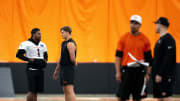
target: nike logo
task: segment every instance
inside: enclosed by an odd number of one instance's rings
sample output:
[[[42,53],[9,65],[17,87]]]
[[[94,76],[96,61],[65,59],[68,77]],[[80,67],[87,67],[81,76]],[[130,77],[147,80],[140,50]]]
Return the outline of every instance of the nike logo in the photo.
[[[168,46],[168,49],[171,49],[172,47],[173,46]]]

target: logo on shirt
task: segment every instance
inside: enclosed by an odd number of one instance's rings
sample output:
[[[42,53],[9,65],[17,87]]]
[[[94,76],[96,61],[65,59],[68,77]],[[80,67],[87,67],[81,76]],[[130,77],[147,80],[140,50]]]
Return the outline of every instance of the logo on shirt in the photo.
[[[42,44],[39,46],[44,47],[44,45]]]
[[[171,49],[172,47],[173,46],[168,46],[168,49]]]
[[[170,78],[169,77],[168,82],[171,82],[173,80]]]

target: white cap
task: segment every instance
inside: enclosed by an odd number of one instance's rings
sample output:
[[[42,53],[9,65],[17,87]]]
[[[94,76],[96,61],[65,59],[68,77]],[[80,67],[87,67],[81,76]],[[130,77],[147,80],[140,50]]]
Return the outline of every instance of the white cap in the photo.
[[[132,17],[131,15],[130,21],[135,21],[141,24],[142,23],[142,19],[141,16],[137,15],[133,15]]]

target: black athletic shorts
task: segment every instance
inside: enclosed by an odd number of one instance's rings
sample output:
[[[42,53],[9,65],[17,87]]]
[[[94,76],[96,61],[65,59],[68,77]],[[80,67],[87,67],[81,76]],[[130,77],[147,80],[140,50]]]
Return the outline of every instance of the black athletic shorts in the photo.
[[[122,80],[120,84],[119,83],[119,88],[117,93],[116,95],[123,100],[128,100],[130,96],[131,93],[132,95],[134,100],[138,100],[144,98],[142,97],[146,97],[143,95],[141,95],[145,93],[142,90],[144,84],[145,68],[143,67],[135,67],[137,68],[131,67],[132,68],[128,67],[123,67],[121,70]]]
[[[44,71],[42,70],[27,70],[27,74],[28,88],[29,91],[34,93],[43,92],[44,90]]]
[[[66,66],[61,66],[60,75],[60,82],[61,86],[63,86],[70,85],[70,84],[74,85],[74,81],[75,71],[75,66],[73,65],[68,65]]]
[[[172,96],[173,94],[174,79],[174,77],[162,77],[162,82],[158,83],[155,82],[155,75],[153,78],[153,94],[155,98],[163,98]]]

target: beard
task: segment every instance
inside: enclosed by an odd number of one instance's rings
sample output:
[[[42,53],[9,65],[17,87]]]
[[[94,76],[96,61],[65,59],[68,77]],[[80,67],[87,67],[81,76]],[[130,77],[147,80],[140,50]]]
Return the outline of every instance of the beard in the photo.
[[[158,27],[156,30],[156,33],[160,33],[160,29]]]
[[[35,39],[38,41],[41,41],[41,37]]]
[[[132,28],[131,31],[131,32],[133,35],[136,34],[137,30],[136,30]]]

